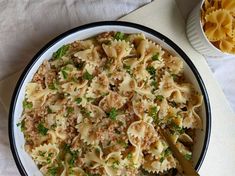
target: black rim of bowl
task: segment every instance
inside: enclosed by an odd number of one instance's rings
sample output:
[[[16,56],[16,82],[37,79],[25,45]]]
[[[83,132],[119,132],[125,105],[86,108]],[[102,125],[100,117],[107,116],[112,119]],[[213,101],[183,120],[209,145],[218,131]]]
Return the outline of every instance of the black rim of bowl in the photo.
[[[12,96],[11,103],[9,111],[9,116],[8,129],[10,144],[11,151],[18,169],[21,175],[28,175],[21,161],[18,153],[16,147],[15,139],[14,134],[14,119],[13,120],[16,103],[20,90],[25,79],[32,67],[43,54],[52,46],[56,43],[61,40],[65,37],[73,33],[91,28],[99,26],[123,26],[135,28],[144,31],[157,37],[166,43],[174,49],[184,60],[189,66],[193,73],[196,78],[202,93],[204,101],[206,113],[206,125],[205,138],[202,151],[198,161],[195,167],[196,170],[199,170],[202,164],[206,154],[209,143],[210,138],[211,126],[211,113],[209,99],[205,86],[201,77],[199,73],[194,65],[187,55],[185,54],[183,50],[179,48],[176,44],[165,36],[158,32],[142,25],[128,22],[120,21],[102,21],[100,22],[96,22],[80,26],[67,31],[58,36],[45,45],[32,59],[25,68],[20,77],[17,83],[14,91]]]

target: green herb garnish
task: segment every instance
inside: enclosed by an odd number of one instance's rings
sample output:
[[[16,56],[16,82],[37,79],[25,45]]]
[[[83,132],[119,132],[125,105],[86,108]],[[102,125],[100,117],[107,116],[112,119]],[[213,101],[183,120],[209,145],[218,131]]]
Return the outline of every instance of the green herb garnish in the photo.
[[[176,133],[182,134],[186,131],[181,127],[172,122],[171,125],[173,129],[173,131],[178,132]]]
[[[40,157],[41,156],[44,157],[46,153],[47,152],[40,151],[39,149],[38,153]]]
[[[127,159],[130,159],[128,160],[132,159],[133,156],[132,153],[130,153],[127,155]]]
[[[86,98],[88,102],[94,101],[95,99],[96,98],[88,97]]]
[[[87,117],[91,117],[91,112],[84,108],[81,108],[80,112],[81,112],[83,116]]]
[[[120,32],[116,32],[115,37],[114,35],[114,39],[119,40],[124,40],[126,37],[124,33]]]
[[[131,66],[127,65],[124,64],[123,67],[124,69],[129,70],[130,70]]]
[[[46,172],[50,175],[48,176],[56,176],[58,172],[59,167],[50,167],[49,169],[48,167],[48,172]]]
[[[166,157],[170,155],[171,153],[171,151],[169,147],[164,151],[164,157]]]
[[[152,56],[152,60],[154,61],[159,60],[159,54],[157,54],[159,53],[155,54]]]
[[[164,157],[161,157],[160,160],[161,164],[164,160]]]
[[[54,84],[55,83],[52,83],[48,85],[48,88],[52,90],[56,90],[56,88]]]
[[[157,100],[161,101],[165,98],[161,95],[157,95],[156,98]]]
[[[84,74],[83,75],[83,79],[88,80],[89,80],[89,81],[93,79],[93,75],[92,75],[86,70]]]
[[[75,160],[77,159],[79,152],[80,151],[70,151],[71,157],[69,161],[68,160],[68,164],[71,166],[74,166]]]
[[[151,107],[148,114],[150,115],[148,116],[151,116],[153,118],[154,122],[158,122],[158,116],[157,112],[158,112],[157,106],[152,106],[154,107]]]
[[[57,51],[53,53],[53,57],[54,59],[58,59],[65,55],[67,52],[69,48],[69,45],[63,45],[62,47],[57,50]]]
[[[27,102],[25,99],[23,102],[23,108],[26,109],[30,109],[34,106],[33,105],[31,102]]]
[[[129,147],[128,146],[128,143],[125,142],[121,140],[120,140],[116,142],[125,148]]]
[[[63,76],[64,79],[67,79],[68,75],[68,74],[65,70],[61,70],[61,72]]]
[[[72,107],[67,107],[66,111],[67,111],[66,117],[67,116],[74,112],[74,108]]]
[[[132,76],[131,70],[131,66],[127,65],[124,64],[123,67],[126,71],[128,73]]]
[[[152,77],[150,78],[154,78],[156,74],[156,69],[154,67],[150,66],[149,65],[146,69],[148,72]]]
[[[18,128],[20,126],[21,131],[23,132],[25,129],[25,121],[23,119],[22,121],[16,124]]]
[[[151,82],[151,86],[153,86],[156,91],[157,88],[157,82],[158,81],[154,80]]]
[[[63,150],[65,153],[69,153],[70,152],[70,148],[71,146],[69,144],[65,143],[63,147]]]
[[[111,108],[111,109],[108,113],[108,117],[113,120],[116,120],[116,116],[118,115],[118,112],[116,108]]]
[[[186,160],[191,160],[192,158],[192,154],[185,154],[184,156]]]
[[[39,123],[37,127],[38,132],[42,135],[46,135],[49,129],[45,127],[44,126],[42,123]]]
[[[174,81],[178,81],[179,77],[179,76],[175,74],[171,74],[171,76],[172,76]]]
[[[76,98],[75,101],[78,105],[79,104],[82,102],[82,98],[78,97],[80,98]]]
[[[54,81],[48,85],[48,88],[52,90],[58,90],[58,82],[56,80],[52,80]],[[62,74],[63,74],[63,73],[62,72]],[[66,74],[67,74],[67,73],[66,72]]]
[[[52,113],[52,109],[48,106],[47,107],[47,112],[48,114]]]

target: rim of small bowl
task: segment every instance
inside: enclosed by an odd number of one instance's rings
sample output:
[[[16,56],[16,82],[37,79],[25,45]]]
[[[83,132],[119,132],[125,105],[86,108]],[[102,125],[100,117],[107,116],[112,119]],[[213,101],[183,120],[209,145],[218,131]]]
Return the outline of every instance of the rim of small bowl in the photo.
[[[221,55],[215,56],[208,56],[211,57],[216,57],[225,56],[223,57],[228,56],[235,56],[235,54],[233,54],[225,52],[222,51],[211,43],[207,37],[205,33],[202,25],[201,14],[202,7],[205,1],[206,0],[201,0],[203,1],[199,2],[200,5],[199,6],[200,10],[199,8],[199,18],[201,31],[203,34],[203,35],[211,49],[213,49]]]
[[[174,49],[181,57],[186,63],[189,67],[193,73],[199,85],[203,98],[205,106],[206,115],[205,122],[206,120],[205,138],[203,144],[202,151],[198,160],[195,167],[198,172],[204,160],[208,147],[210,138],[211,128],[211,112],[209,99],[208,94],[203,81],[199,73],[196,68],[192,62],[182,49],[177,46],[174,42],[162,34],[152,29],[142,25],[134,23],[122,21],[99,21],[101,22],[96,22],[83,25],[69,30],[61,34],[49,42],[42,48],[38,52],[32,59],[25,68],[16,84],[12,97],[9,112],[8,131],[11,151],[17,167],[21,175],[28,175],[25,169],[25,167],[22,163],[16,148],[14,133],[14,112],[16,107],[16,103],[19,93],[26,78],[28,74],[32,67],[48,49],[61,40],[66,37],[73,33],[99,26],[124,26],[138,29],[153,35],[163,41]]]

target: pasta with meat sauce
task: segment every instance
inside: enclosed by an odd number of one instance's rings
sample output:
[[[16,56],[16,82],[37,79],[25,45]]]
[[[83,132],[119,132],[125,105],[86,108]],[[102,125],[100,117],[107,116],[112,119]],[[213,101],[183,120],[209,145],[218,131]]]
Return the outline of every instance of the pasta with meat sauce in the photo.
[[[202,101],[202,97],[185,78],[183,72],[183,61],[177,56],[172,55],[156,43],[146,38],[144,34],[127,34],[112,31],[103,33],[85,40],[80,40],[64,45],[53,54],[51,59],[44,61],[26,87],[22,118],[19,124],[24,134],[25,140],[25,149],[37,165],[43,175],[59,175],[63,176],[70,175],[88,176],[93,175],[123,176],[156,174],[163,175],[174,175],[178,162],[174,157],[167,143],[158,131],[160,127],[168,129],[171,133],[172,139],[179,150],[189,161],[192,156],[192,150],[195,129],[202,129],[202,121],[198,114]]]

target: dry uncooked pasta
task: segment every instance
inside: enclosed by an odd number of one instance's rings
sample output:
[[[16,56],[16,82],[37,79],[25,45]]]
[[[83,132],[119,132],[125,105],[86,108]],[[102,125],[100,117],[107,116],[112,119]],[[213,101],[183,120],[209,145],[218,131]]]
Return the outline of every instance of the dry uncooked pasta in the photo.
[[[227,53],[231,53],[234,54],[235,52],[235,4],[235,0],[205,0],[205,1],[202,7],[201,14],[201,20],[203,27],[205,33],[209,41],[216,47],[222,51]]]
[[[198,114],[202,101],[202,96],[194,89],[192,84],[185,81],[182,59],[169,53],[156,43],[148,39],[142,34],[125,34],[121,32],[106,32],[85,40],[79,40],[61,47],[53,54],[51,59],[44,61],[26,88],[26,93],[23,105],[24,110],[20,124],[25,137],[25,149],[36,163],[43,175],[59,175],[63,176],[72,175],[88,176],[92,175],[117,176],[147,175],[155,173],[162,175],[174,175],[178,162],[174,157],[166,141],[159,132],[159,128],[166,128],[171,132],[172,138],[181,153],[190,161],[192,154],[192,148],[194,141],[194,130],[202,128],[202,122]],[[221,42],[222,47],[229,45],[225,42]]]

